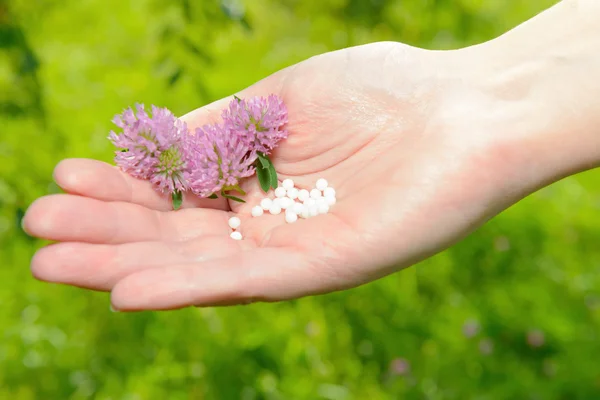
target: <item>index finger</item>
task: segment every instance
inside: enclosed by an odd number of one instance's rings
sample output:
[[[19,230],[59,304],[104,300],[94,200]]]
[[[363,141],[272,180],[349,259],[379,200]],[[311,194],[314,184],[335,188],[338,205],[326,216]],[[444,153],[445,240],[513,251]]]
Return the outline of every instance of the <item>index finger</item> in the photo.
[[[68,193],[92,198],[104,201],[126,202],[140,205],[153,210],[164,211],[173,210],[170,196],[158,192],[149,181],[137,179],[122,171],[117,167],[101,161],[90,159],[80,159],[74,158],[62,160],[56,167],[54,171],[54,179],[59,186]],[[211,208],[223,210],[230,210],[227,200],[223,198],[214,199],[200,198],[190,193],[184,193],[182,208]]]

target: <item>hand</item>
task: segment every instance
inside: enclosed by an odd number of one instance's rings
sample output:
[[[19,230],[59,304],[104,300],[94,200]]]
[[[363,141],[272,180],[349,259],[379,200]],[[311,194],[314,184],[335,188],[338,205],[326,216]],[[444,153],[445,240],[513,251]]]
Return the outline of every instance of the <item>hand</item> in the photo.
[[[529,186],[516,186],[506,162],[520,157],[509,135],[500,135],[489,112],[493,99],[481,95],[470,82],[467,64],[454,52],[432,52],[395,43],[376,43],[321,55],[281,71],[243,91],[238,97],[278,93],[288,106],[290,137],[282,142],[272,158],[281,179],[292,178],[298,186],[310,188],[318,178],[325,177],[337,191],[338,202],[328,214],[286,225],[281,215],[250,218],[250,208],[264,197],[254,177],[241,185],[248,193],[246,204],[186,196],[182,210],[170,211],[170,200],[157,194],[147,182],[136,180],[105,163],[83,159],[66,159],[55,168],[55,181],[67,194],[46,196],[34,202],[25,216],[24,227],[28,234],[59,242],[39,250],[31,262],[35,278],[97,290],[112,291],[111,303],[117,310],[170,309],[188,306],[236,304],[257,301],[278,301],[355,287],[411,265],[448,247],[492,216],[527,193]],[[183,117],[191,128],[217,121],[230,97],[199,109]],[[235,213],[241,217],[244,241],[230,239],[227,219]]]

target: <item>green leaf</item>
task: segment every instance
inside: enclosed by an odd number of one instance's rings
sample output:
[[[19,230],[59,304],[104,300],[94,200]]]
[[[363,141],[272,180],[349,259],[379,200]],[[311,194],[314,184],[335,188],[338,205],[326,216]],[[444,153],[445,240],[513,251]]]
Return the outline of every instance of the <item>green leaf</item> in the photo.
[[[173,208],[174,210],[178,210],[181,207],[183,199],[182,198],[182,192],[177,190],[172,193],[172,202]]]
[[[259,152],[258,155],[258,159],[263,168],[269,168],[269,165],[271,165],[271,161],[270,160],[267,156],[262,153]]]
[[[235,191],[241,194],[242,195],[246,195],[246,192],[237,184],[235,185],[231,185],[223,187],[223,191],[227,192],[230,191]]]
[[[218,198],[217,194],[214,193],[209,196],[206,198],[212,199],[216,199]]]
[[[257,165],[256,168],[258,180],[262,190],[266,193],[268,192],[271,186],[270,170],[267,166],[266,168],[261,166],[262,165]]]
[[[267,155],[262,153],[258,153],[258,160],[260,165],[256,166],[260,185],[264,192],[268,192],[270,188],[276,189],[278,185],[277,174],[273,164]]]
[[[221,194],[224,198],[231,199],[231,200],[243,203],[245,203],[245,200],[242,199],[224,192],[221,192]]]
[[[273,164],[271,162],[269,166],[270,178],[270,186],[274,189],[276,189],[278,186],[277,172],[276,171]]]

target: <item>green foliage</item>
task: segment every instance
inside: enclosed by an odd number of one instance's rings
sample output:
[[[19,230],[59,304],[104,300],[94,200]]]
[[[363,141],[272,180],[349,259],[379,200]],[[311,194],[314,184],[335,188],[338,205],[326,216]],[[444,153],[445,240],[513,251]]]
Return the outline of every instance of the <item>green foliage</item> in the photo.
[[[109,312],[108,295],[37,282],[28,271],[29,258],[43,243],[25,236],[19,222],[27,206],[38,196],[59,191],[52,181],[52,167],[64,157],[92,157],[109,161],[113,153],[107,138],[112,116],[136,101],[164,105],[180,114],[235,92],[277,70],[320,52],[378,40],[396,40],[431,48],[452,48],[490,39],[554,3],[550,0],[523,1],[477,0],[396,1],[330,0],[165,1],[77,0],[54,1],[0,0],[0,306],[0,399],[401,399],[600,399],[600,245],[600,191],[598,171],[567,179],[527,198],[453,248],[417,266],[356,290],[279,304],[261,304],[231,308],[189,309],[175,312],[126,315]],[[472,330],[474,337],[466,337],[462,329]]]
[[[266,193],[272,188],[273,189],[277,188],[278,184],[278,180],[276,171],[274,166],[270,159],[267,155],[258,152],[258,159],[255,165],[256,165],[257,177],[262,190]]]
[[[172,205],[174,210],[176,210],[180,208],[182,204],[183,198],[183,194],[182,192],[177,190],[172,193]]]

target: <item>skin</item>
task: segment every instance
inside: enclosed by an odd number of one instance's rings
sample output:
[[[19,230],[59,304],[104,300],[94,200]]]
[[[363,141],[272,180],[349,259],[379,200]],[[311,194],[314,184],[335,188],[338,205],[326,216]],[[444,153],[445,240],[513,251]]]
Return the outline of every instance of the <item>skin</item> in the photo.
[[[536,190],[569,175],[600,165],[600,79],[592,79],[583,72],[600,70],[600,29],[594,21],[600,19],[600,8],[594,0],[566,0],[501,37],[478,46],[452,51],[431,51],[391,42],[375,43],[320,55],[281,71],[236,94],[240,97],[278,93],[288,106],[290,135],[271,156],[281,179],[292,178],[298,187],[311,188],[318,178],[325,177],[337,191],[338,202],[326,215],[286,225],[282,215],[251,218],[250,209],[264,196],[254,178],[243,182],[247,204],[185,196],[182,210],[170,211],[170,199],[161,196],[146,182],[134,179],[110,165],[90,159],[65,159],[57,165],[53,178],[66,193],[38,198],[28,209],[22,225],[30,235],[58,242],[37,251],[30,266],[36,279],[111,292],[111,306],[121,311],[173,309],[190,306],[232,305],[258,301],[279,301],[352,288],[406,268],[456,243],[495,215]],[[230,97],[193,111],[183,117],[191,128],[219,120],[220,111],[230,101]],[[241,217],[243,241],[229,239],[228,218],[234,214]]]

